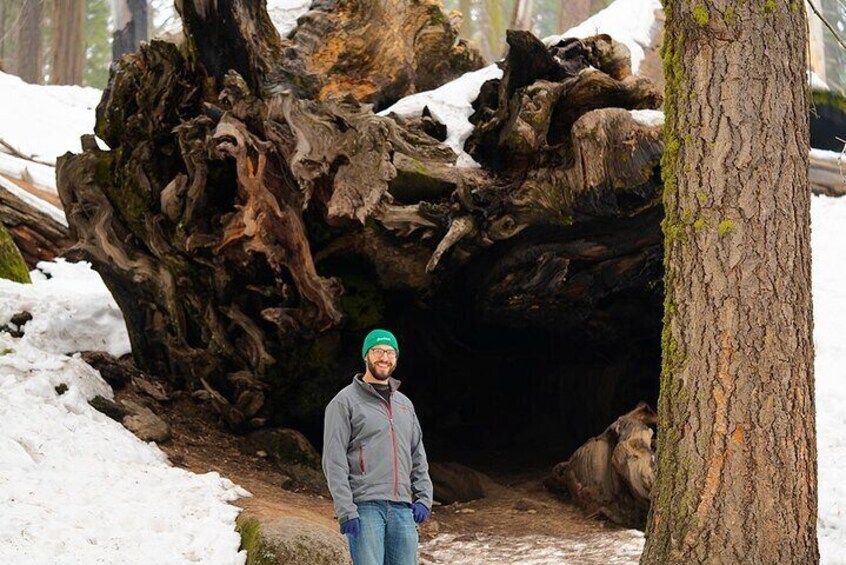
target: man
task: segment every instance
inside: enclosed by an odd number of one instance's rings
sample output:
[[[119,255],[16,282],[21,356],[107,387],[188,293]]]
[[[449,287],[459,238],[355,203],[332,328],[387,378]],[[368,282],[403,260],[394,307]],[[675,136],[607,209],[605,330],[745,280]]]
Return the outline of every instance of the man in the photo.
[[[390,377],[397,365],[399,349],[395,336],[389,331],[378,329],[370,332],[365,338],[362,349],[366,372],[355,376],[351,384],[342,389],[327,406],[325,413],[323,467],[343,534],[347,536],[354,565],[409,565],[417,563],[418,533],[416,525],[425,522],[432,508],[433,488],[428,472],[428,464],[422,440],[422,432],[412,402],[397,390],[401,382]]]

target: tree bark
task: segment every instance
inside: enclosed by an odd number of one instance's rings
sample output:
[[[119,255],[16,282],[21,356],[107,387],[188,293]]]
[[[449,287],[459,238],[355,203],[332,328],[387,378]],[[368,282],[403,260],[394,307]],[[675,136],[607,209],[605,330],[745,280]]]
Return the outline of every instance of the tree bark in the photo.
[[[659,407],[657,478],[642,563],[816,563],[819,559],[816,532],[817,500],[811,292],[806,71],[806,23],[803,3],[773,2],[760,5],[673,0],[665,4],[666,149],[662,163],[664,182],[665,294],[662,373]]]
[[[41,29],[42,11],[42,0],[27,0],[22,4],[18,33],[18,55],[16,72],[21,79],[29,83],[39,84],[42,79],[41,43],[42,39]]]
[[[5,189],[1,184],[15,182],[21,186],[22,181],[14,181],[3,177],[0,181],[0,219],[5,225],[29,268],[34,268],[39,261],[49,261],[66,252],[74,243],[69,234],[67,227],[59,223],[50,216],[17,197],[10,191]],[[47,200],[55,199],[55,195],[44,193],[35,193],[37,197]],[[54,204],[60,206],[59,201]]]
[[[114,0],[112,4],[113,8],[112,15],[115,26],[112,45],[112,59],[118,59],[123,55],[137,50],[142,42],[147,40],[148,17],[148,0]]]
[[[85,0],[54,0],[52,16],[52,62],[50,70],[50,83],[58,85],[78,85],[82,83],[84,59]]]

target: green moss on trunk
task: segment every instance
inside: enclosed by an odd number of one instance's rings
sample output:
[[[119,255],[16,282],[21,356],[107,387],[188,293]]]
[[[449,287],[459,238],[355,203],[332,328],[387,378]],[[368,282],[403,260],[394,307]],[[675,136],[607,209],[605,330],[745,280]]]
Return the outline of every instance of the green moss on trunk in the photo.
[[[20,252],[3,224],[0,222],[0,278],[22,283],[31,283],[27,266]]]

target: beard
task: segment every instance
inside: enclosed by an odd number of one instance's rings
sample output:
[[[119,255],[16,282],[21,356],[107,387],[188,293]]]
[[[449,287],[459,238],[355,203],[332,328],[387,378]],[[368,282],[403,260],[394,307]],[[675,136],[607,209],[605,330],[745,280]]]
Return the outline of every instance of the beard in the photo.
[[[397,366],[395,364],[387,369],[380,368],[378,367],[368,359],[366,359],[366,365],[369,372],[372,376],[378,380],[382,381],[386,381],[391,376]]]

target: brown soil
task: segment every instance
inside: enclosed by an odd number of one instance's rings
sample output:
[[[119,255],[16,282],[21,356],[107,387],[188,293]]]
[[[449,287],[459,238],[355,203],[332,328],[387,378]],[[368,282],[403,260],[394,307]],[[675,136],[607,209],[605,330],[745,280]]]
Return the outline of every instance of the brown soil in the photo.
[[[244,438],[226,431],[207,405],[177,392],[171,401],[163,403],[154,401],[131,385],[116,394],[116,400],[129,399],[146,404],[169,424],[173,438],[159,446],[168,456],[173,464],[197,473],[217,472],[250,491],[253,496],[234,503],[252,512],[269,517],[289,516],[310,520],[333,529],[337,527],[330,498],[302,488],[298,493],[281,487],[281,471],[270,461],[246,450]],[[578,508],[553,496],[542,487],[543,472],[533,472],[520,475],[496,475],[485,481],[486,499],[443,506],[436,503],[431,519],[421,526],[421,543],[441,534],[472,536],[482,533],[506,536],[551,536],[557,538],[573,538],[617,528],[585,517]]]

